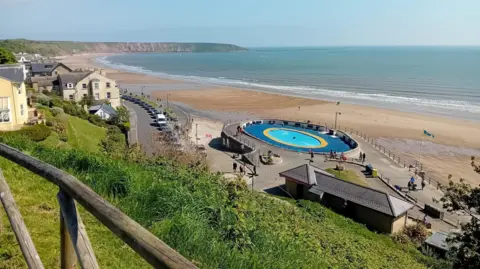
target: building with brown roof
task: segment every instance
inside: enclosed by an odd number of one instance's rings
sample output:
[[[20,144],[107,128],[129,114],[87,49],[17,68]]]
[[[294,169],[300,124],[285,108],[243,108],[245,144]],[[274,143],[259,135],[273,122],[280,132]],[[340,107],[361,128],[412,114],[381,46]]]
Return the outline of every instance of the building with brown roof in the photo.
[[[385,233],[392,233],[397,232],[404,228],[407,220],[407,211],[411,209],[413,205],[396,197],[380,191],[345,181],[341,180],[321,169],[308,164],[305,164],[280,173],[279,175],[285,178],[286,191],[295,199],[305,199],[320,202],[326,206],[331,208],[337,212],[345,215],[365,224],[372,229]]]

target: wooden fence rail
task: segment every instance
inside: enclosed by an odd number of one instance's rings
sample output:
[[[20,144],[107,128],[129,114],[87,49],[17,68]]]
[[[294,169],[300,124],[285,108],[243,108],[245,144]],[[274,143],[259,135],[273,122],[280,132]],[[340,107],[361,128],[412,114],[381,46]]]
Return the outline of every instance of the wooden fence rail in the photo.
[[[130,218],[103,198],[73,176],[55,167],[30,156],[26,155],[15,149],[4,144],[0,144],[0,155],[20,165],[45,178],[59,187],[61,191],[58,197],[61,205],[63,228],[65,242],[72,241],[70,244],[80,258],[80,264],[86,268],[99,268],[95,261],[93,261],[94,257],[91,247],[81,222],[77,222],[76,225],[70,225],[72,218],[79,219],[77,211],[73,203],[68,199],[74,199],[136,252],[155,268],[196,268],[196,266],[167,245],[139,224]],[[72,257],[70,256],[66,262],[72,262]],[[63,254],[70,255],[72,251],[71,250]],[[33,257],[38,256],[35,251]],[[31,267],[33,268],[44,268],[43,267]],[[91,267],[86,267],[87,263]]]

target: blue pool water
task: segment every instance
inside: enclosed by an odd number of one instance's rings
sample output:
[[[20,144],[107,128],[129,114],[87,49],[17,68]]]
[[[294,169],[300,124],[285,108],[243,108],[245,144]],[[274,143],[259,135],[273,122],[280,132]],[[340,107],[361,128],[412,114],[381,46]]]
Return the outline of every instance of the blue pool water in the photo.
[[[289,144],[301,147],[316,147],[321,145],[321,142],[313,137],[293,130],[275,129],[270,130],[272,131],[268,131],[268,135],[272,138],[279,140],[286,144]]]
[[[270,124],[253,124],[245,127],[244,131],[250,135],[255,137],[260,140],[272,145],[282,148],[302,152],[308,152],[311,150],[316,153],[328,153],[330,150],[338,152],[343,152],[351,150],[351,147],[342,140],[337,137],[333,137],[314,130],[291,126],[286,126]]]

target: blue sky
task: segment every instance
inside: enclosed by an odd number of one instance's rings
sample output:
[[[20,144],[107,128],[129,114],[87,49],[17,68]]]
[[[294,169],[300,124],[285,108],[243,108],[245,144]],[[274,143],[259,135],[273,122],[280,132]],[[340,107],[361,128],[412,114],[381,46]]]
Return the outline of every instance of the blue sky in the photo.
[[[122,0],[84,0],[80,1],[58,0],[0,0],[0,39],[11,38],[23,38],[45,40],[106,41],[141,41],[216,42],[232,43],[244,46],[301,46],[398,45],[480,45],[480,0],[329,0],[243,0],[239,1],[221,0],[185,0],[181,1],[145,0],[128,1]]]

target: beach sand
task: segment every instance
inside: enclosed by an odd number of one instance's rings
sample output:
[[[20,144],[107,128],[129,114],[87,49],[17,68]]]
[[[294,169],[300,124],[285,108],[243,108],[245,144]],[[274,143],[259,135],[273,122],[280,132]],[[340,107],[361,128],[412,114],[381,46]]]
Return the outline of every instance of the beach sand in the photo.
[[[445,182],[449,173],[455,178],[463,177],[471,183],[480,184],[480,177],[475,173],[470,165],[470,155],[480,156],[480,123],[471,121],[444,117],[391,110],[358,105],[344,104],[337,105],[331,102],[233,88],[203,85],[197,88],[178,90],[172,85],[172,91],[168,90],[168,84],[186,84],[185,82],[165,79],[138,74],[108,70],[108,76],[117,80],[118,84],[158,84],[158,91],[155,90],[156,85],[151,85],[150,90],[154,97],[163,98],[169,93],[169,100],[186,104],[194,109],[233,113],[246,113],[255,117],[291,119],[316,122],[326,124],[333,125],[335,120],[335,112],[342,112],[338,117],[338,124],[342,129],[346,127],[355,129],[375,138],[384,146],[401,154],[409,160],[420,159],[424,165],[424,169],[437,180]],[[94,58],[106,55],[95,55],[68,56],[60,60],[69,66],[73,64],[74,68],[83,67],[101,67]],[[424,137],[423,148],[421,142],[424,129],[436,135],[434,139]]]

